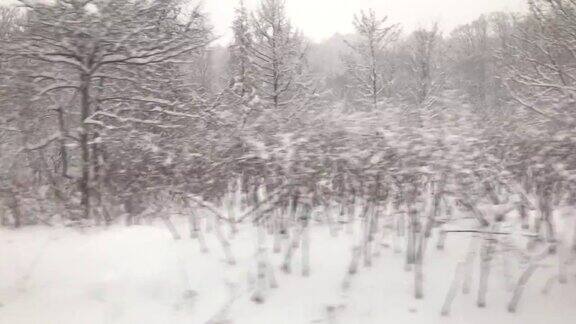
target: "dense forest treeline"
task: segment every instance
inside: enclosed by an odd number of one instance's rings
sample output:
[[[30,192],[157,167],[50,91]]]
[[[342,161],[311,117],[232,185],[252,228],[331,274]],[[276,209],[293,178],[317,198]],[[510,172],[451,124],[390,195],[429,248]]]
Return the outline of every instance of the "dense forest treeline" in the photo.
[[[576,2],[569,0],[530,0],[528,14],[493,13],[444,34],[436,24],[407,33],[380,13],[368,10],[351,17],[356,33],[352,35],[337,35],[321,44],[308,41],[287,18],[282,0],[262,0],[256,11],[250,11],[239,2],[232,26],[235,41],[225,49],[210,46],[215,39],[205,13],[199,8],[191,10],[180,1],[57,0],[48,5],[42,1],[22,0],[20,8],[0,8],[0,215],[4,225],[51,224],[56,214],[65,220],[102,224],[114,222],[125,214],[135,217],[149,207],[160,214],[168,202],[208,207],[226,203],[229,194],[241,190],[254,215],[264,215],[277,208],[312,207],[335,201],[349,209],[360,199],[373,208],[386,205],[407,206],[410,215],[415,215],[424,196],[432,193],[437,209],[445,200],[473,213],[482,227],[497,222],[478,210],[481,203],[500,205],[510,202],[523,216],[532,208],[540,211],[534,232],[545,237],[554,249],[555,231],[551,217],[554,206],[576,203],[576,104]],[[437,211],[430,216],[410,218],[413,226],[434,227]],[[229,220],[234,215],[218,215]]]

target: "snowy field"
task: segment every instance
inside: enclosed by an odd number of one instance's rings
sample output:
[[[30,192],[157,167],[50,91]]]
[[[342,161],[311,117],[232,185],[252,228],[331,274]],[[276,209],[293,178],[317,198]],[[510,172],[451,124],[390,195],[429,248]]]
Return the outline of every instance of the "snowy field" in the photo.
[[[238,324],[375,323],[413,324],[428,323],[481,324],[487,323],[550,324],[573,323],[576,313],[576,279],[573,265],[568,267],[568,283],[559,285],[555,279],[557,267],[542,265],[528,282],[516,313],[512,314],[506,310],[514,286],[521,271],[510,266],[506,255],[494,256],[486,309],[476,307],[475,264],[470,294],[462,294],[459,288],[450,316],[441,316],[440,311],[454,276],[457,264],[465,259],[470,239],[469,233],[448,235],[445,251],[436,250],[433,243],[429,246],[424,267],[424,299],[415,300],[412,293],[413,272],[405,270],[401,242],[380,237],[372,267],[361,266],[346,291],[342,288],[356,235],[342,231],[334,238],[328,227],[319,223],[312,226],[310,252],[311,272],[308,278],[301,275],[299,253],[295,253],[291,275],[280,271],[283,253],[274,254],[270,247],[268,255],[278,281],[278,287],[265,290],[265,303],[251,302],[256,270],[254,232],[252,227],[241,227],[237,235],[230,239],[235,265],[229,265],[213,230],[205,234],[208,253],[202,253],[197,240],[188,238],[186,224],[176,221],[176,226],[184,238],[176,241],[161,222],[129,227],[117,225],[110,228],[90,228],[82,231],[65,227],[50,228],[32,227],[17,231],[0,229],[0,323],[12,324],[145,323],[230,323]],[[282,241],[283,252],[289,243]]]
[[[576,0],[98,0],[0,0],[0,324],[572,324],[576,324]]]

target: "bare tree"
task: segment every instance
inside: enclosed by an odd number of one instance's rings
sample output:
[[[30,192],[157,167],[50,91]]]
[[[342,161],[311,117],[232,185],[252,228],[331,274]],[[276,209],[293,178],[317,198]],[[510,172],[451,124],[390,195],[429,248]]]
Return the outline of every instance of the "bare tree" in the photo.
[[[83,217],[89,219],[92,207],[90,183],[92,178],[91,142],[94,138],[93,123],[107,119],[116,122],[131,122],[162,125],[155,115],[161,114],[175,115],[171,111],[176,103],[152,95],[144,97],[133,94],[150,93],[139,77],[156,77],[153,68],[168,64],[178,64],[184,55],[201,50],[208,42],[207,36],[208,30],[200,24],[203,18],[196,10],[183,20],[177,1],[157,1],[145,2],[60,0],[51,5],[40,1],[21,1],[28,10],[27,14],[29,18],[25,27],[27,31],[14,43],[13,50],[14,54],[42,65],[56,69],[56,73],[42,71],[29,75],[44,86],[38,93],[38,97],[62,92],[73,93],[77,96],[78,122],[79,130],[76,136],[80,149],[80,174],[78,184]],[[129,103],[138,103],[152,110],[152,120],[118,114],[102,109],[106,104],[129,113],[125,106]],[[116,85],[113,91],[102,91],[110,89],[111,85]],[[126,91],[131,88],[138,91]]]
[[[286,15],[284,0],[263,0],[252,20],[254,35],[253,46],[249,49],[252,55],[254,64],[258,69],[257,93],[268,109],[272,109],[276,111],[280,109],[287,110],[294,107],[302,93],[303,81],[305,45],[301,36],[292,26]]]
[[[576,122],[576,115],[574,111],[574,97],[576,93],[576,75],[575,71],[576,51],[576,46],[574,42],[574,32],[576,28],[576,5],[573,1],[559,0],[548,1],[539,0],[530,2],[530,16],[519,24],[513,42],[509,43],[508,49],[514,52],[515,60],[509,61],[506,66],[508,74],[508,87],[512,96],[515,101],[537,117],[552,121],[556,124],[573,127]]]
[[[381,68],[379,64],[379,60],[384,50],[398,37],[399,31],[399,26],[395,24],[389,24],[388,17],[378,18],[373,10],[366,12],[363,11],[354,18],[354,25],[359,40],[354,42],[347,42],[354,53],[353,57],[349,57],[345,58],[347,70],[350,74],[352,86],[355,90],[357,99],[359,105],[373,109],[377,109],[379,104],[383,98],[384,85]]]
[[[440,48],[442,40],[438,25],[434,24],[429,30],[422,28],[417,30],[412,34],[410,42],[410,59],[409,63],[414,85],[414,95],[416,103],[420,105],[428,105],[432,104],[431,100],[433,100],[432,96],[437,94],[441,85],[440,58],[441,53]]]

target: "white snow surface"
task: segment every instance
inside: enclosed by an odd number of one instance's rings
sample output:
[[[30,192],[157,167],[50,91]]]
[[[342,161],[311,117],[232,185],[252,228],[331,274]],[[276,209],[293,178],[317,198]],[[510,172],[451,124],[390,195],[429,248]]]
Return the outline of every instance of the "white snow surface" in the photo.
[[[547,281],[558,272],[554,267],[539,268],[527,285],[516,314],[507,313],[506,306],[513,293],[507,287],[518,278],[521,269],[514,270],[512,282],[505,282],[501,267],[506,258],[494,257],[486,308],[476,308],[476,276],[469,295],[458,292],[449,317],[441,317],[440,310],[459,261],[464,260],[468,244],[468,234],[449,235],[444,252],[436,250],[434,237],[428,249],[424,267],[424,300],[415,300],[412,293],[413,273],[404,270],[404,254],[393,251],[395,242],[383,240],[381,252],[369,269],[361,265],[348,290],[343,291],[341,287],[351,257],[351,247],[356,237],[341,231],[337,237],[332,237],[326,225],[314,224],[311,233],[311,273],[309,277],[301,277],[299,251],[294,256],[292,274],[283,274],[279,268],[284,254],[273,254],[271,247],[268,255],[275,269],[279,288],[266,290],[266,301],[262,304],[251,302],[251,282],[255,277],[255,230],[247,225],[240,227],[239,233],[229,241],[237,264],[226,264],[223,252],[214,232],[205,233],[209,253],[201,253],[197,240],[187,238],[188,229],[184,221],[174,220],[183,239],[176,242],[162,223],[126,227],[118,225],[107,228],[90,228],[82,230],[64,227],[31,227],[20,230],[0,229],[0,323],[8,324],[195,323],[232,323],[236,324],[373,323],[409,324],[438,323],[471,324],[569,324],[576,318],[576,280],[574,266],[568,268],[568,284],[556,283],[547,295],[541,292]],[[220,312],[227,302],[231,302],[228,312]],[[326,314],[329,308],[333,309],[333,319]]]

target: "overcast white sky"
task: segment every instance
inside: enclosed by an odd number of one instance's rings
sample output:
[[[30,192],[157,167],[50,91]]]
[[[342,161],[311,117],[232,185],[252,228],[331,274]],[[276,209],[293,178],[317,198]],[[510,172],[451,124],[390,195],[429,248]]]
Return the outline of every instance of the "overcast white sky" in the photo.
[[[524,9],[526,0],[286,0],[288,14],[294,25],[315,41],[319,41],[329,37],[335,33],[352,33],[352,23],[353,15],[363,9],[373,8],[381,15],[388,15],[393,22],[401,23],[404,30],[410,30],[419,25],[428,25],[437,20],[445,31],[458,25],[471,21],[483,13],[498,11],[520,11]],[[222,36],[221,43],[225,42],[230,39],[230,26],[234,12],[239,0],[192,0],[201,2],[209,14],[216,33]],[[260,0],[244,0],[249,7],[254,7]],[[0,4],[9,2],[14,0],[0,0]]]
[[[456,26],[473,20],[483,13],[498,11],[521,11],[525,9],[526,0],[286,0],[288,14],[294,25],[301,30],[309,37],[317,41],[327,38],[336,33],[347,33],[352,32],[352,25],[353,15],[363,9],[373,8],[379,15],[388,15],[392,21],[401,23],[406,31],[420,25],[428,25],[435,21],[439,22],[445,31]],[[230,22],[233,16],[234,8],[240,0],[197,0],[203,2],[205,8],[211,15],[211,19],[217,34],[224,35],[224,40],[230,38]],[[245,0],[245,3],[253,8],[260,0]]]

